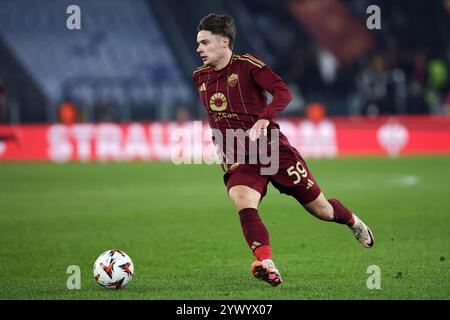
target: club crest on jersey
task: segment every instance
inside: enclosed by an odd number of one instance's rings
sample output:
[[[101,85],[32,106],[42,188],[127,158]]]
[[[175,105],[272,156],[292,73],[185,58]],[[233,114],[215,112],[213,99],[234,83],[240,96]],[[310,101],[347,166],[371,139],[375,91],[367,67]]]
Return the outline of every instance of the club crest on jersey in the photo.
[[[206,91],[206,83],[202,83],[199,89],[199,92]]]
[[[213,94],[211,98],[210,99],[210,106],[211,110],[216,111],[222,111],[226,109],[228,103],[226,98],[224,94],[220,92],[216,92],[218,93]]]
[[[234,87],[236,84],[238,80],[238,75],[234,73],[232,74],[228,77],[228,84],[232,87]]]

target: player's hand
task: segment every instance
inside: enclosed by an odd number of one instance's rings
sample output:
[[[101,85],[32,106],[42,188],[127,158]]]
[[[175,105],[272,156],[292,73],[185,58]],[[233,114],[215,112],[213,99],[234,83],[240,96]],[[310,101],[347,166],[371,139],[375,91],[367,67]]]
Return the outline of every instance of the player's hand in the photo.
[[[219,145],[220,144],[214,144],[215,152],[215,154],[217,158],[218,159],[222,162],[226,160],[223,159],[225,159],[224,154],[222,150]]]
[[[250,130],[249,135],[251,141],[255,141],[256,140],[260,137],[261,133],[265,136],[267,135],[267,127],[269,126],[270,122],[270,121],[265,119],[261,119],[257,121]]]

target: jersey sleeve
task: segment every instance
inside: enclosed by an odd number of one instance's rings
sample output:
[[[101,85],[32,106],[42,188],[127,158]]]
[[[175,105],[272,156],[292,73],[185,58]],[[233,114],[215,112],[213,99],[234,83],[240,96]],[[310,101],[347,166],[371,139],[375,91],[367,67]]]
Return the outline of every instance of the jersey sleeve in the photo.
[[[199,72],[196,70],[195,70],[192,75],[192,80],[195,86],[198,87],[199,85]]]
[[[291,92],[283,80],[270,67],[263,63],[258,58],[259,64],[251,68],[250,73],[253,79],[258,86],[267,91],[273,96],[272,102],[264,107],[264,108],[259,115],[259,119],[264,119],[271,120],[284,110],[292,99]],[[257,59],[255,56],[251,55],[255,59]]]
[[[208,71],[210,67],[208,66],[201,66],[194,70],[193,75],[192,73],[192,78],[194,85],[198,88],[199,88],[201,84],[200,79],[200,75],[206,71]]]

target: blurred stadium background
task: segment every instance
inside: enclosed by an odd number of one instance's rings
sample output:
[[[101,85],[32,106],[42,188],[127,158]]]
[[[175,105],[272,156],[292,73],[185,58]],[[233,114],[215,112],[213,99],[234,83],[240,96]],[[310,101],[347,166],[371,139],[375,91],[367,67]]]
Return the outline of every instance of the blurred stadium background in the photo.
[[[138,279],[122,297],[141,298],[297,299],[302,298],[450,298],[450,282],[448,268],[450,202],[448,196],[450,147],[450,0],[407,1],[385,0],[117,0],[0,0],[0,177],[1,257],[0,298],[112,298],[97,290],[89,270],[98,254],[113,247],[123,248],[135,261]],[[170,136],[176,128],[194,129],[194,120],[207,120],[191,80],[192,71],[202,63],[196,53],[196,28],[200,19],[211,12],[233,15],[238,29],[235,51],[255,53],[281,75],[293,92],[294,99],[279,119],[283,131],[304,156],[311,159],[310,166],[324,189],[359,210],[373,228],[380,243],[368,254],[355,246],[347,251],[350,234],[341,234],[341,230],[297,214],[298,205],[278,196],[267,197],[262,208],[273,233],[274,246],[286,279],[286,288],[275,293],[259,290],[250,277],[242,282],[241,273],[247,275],[250,262],[236,219],[229,218],[233,208],[226,198],[219,168],[208,166],[176,166],[170,163],[171,145]],[[82,266],[84,292],[70,292],[65,287],[65,268],[73,263]],[[368,264],[379,264],[385,274],[384,291],[368,291],[365,285]],[[81,30],[68,30],[66,8],[74,3],[81,8]],[[369,30],[366,25],[368,6],[376,4],[381,8],[381,30]],[[235,275],[217,274],[214,267],[225,259]],[[22,259],[24,255],[32,258],[34,268],[31,272]],[[192,268],[181,274],[178,269],[187,265]],[[209,137],[202,136],[204,147],[210,143]],[[227,244],[220,257],[216,248]],[[336,243],[323,243],[326,238],[337,239]],[[62,167],[51,162],[70,162]]]
[[[260,1],[198,0],[188,4],[173,0],[77,1],[81,11],[81,30],[68,30],[66,9],[72,2],[63,0],[15,1],[3,0],[0,15],[0,109],[0,159],[54,160],[58,161],[100,159],[124,160],[125,156],[118,151],[102,156],[93,151],[91,155],[76,153],[76,145],[82,137],[94,150],[97,142],[105,142],[107,136],[116,134],[118,143],[126,138],[129,127],[77,125],[72,131],[53,124],[132,123],[153,123],[157,126],[137,127],[136,138],[151,146],[159,139],[168,140],[173,128],[158,123],[170,121],[176,123],[206,119],[191,79],[192,71],[202,63],[196,53],[196,27],[200,19],[209,12],[221,12],[235,16],[238,32],[235,52],[254,52],[277,71],[289,85],[295,98],[281,116],[288,121],[282,126],[290,138],[308,156],[329,156],[353,154],[449,153],[448,128],[450,110],[449,49],[450,36],[449,1],[443,0],[402,2],[398,1]],[[370,15],[366,10],[373,3],[381,8],[381,29],[369,30],[365,24]],[[128,155],[132,158],[167,160],[167,154],[149,151]],[[422,128],[435,130],[436,136],[431,144]],[[59,144],[66,142],[68,150],[52,148],[52,142]],[[332,122],[320,120],[334,116],[345,116]],[[424,117],[383,118],[393,116],[428,115]],[[47,125],[39,128],[25,125],[38,123]]]

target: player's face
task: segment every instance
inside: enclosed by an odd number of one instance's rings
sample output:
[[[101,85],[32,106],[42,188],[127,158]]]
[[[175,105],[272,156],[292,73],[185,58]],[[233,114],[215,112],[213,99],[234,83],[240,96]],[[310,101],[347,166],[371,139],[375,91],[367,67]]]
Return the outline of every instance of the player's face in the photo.
[[[213,34],[209,31],[202,30],[197,33],[197,40],[198,46],[197,51],[202,59],[204,65],[209,65],[213,67],[218,65],[221,60],[225,57],[226,51],[228,47],[228,38],[218,35]]]

